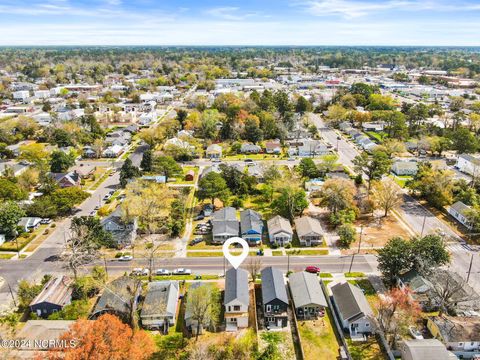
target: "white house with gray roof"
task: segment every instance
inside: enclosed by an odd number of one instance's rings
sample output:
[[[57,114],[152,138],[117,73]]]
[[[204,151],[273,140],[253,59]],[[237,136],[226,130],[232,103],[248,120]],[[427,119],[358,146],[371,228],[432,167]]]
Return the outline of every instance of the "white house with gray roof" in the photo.
[[[239,221],[237,220],[235,208],[231,207],[226,207],[217,211],[213,213],[212,228],[212,242],[218,244],[223,244],[228,238],[239,236]]]
[[[468,174],[474,176],[476,176],[480,174],[480,159],[478,156],[474,156],[469,154],[461,154],[458,158],[455,167],[459,169],[460,171]]]
[[[289,275],[288,281],[297,317],[301,319],[313,319],[324,315],[324,310],[328,305],[317,275],[303,271]]]
[[[324,231],[320,223],[317,219],[312,218],[308,216],[303,216],[294,220],[296,230],[301,246],[307,246],[320,245],[323,243]]]
[[[269,234],[269,239],[271,243],[276,244],[280,246],[284,246],[292,241],[293,231],[289,221],[278,215],[267,221],[268,232]]]
[[[178,281],[157,281],[148,283],[147,292],[142,308],[140,316],[142,326],[150,330],[161,330],[168,331],[168,327],[175,325],[176,314],[179,294],[179,285]]]
[[[417,162],[409,161],[396,161],[392,166],[391,170],[395,175],[399,176],[403,176],[408,175],[412,176],[416,174],[418,170],[418,164]]]
[[[363,338],[365,335],[373,332],[373,320],[374,314],[365,296],[360,288],[347,282],[343,282],[332,286],[331,290],[333,295],[333,302],[341,324],[344,329],[349,332],[351,338]]]
[[[460,201],[458,201],[453,204],[447,208],[448,213],[452,216],[463,225],[469,229],[472,229],[473,225],[469,222],[468,217],[468,211],[472,208]]]
[[[435,339],[411,339],[407,340],[400,344],[401,356],[402,360],[453,360],[458,359],[457,356],[447,350],[444,344],[442,344],[439,340]]]
[[[226,331],[235,331],[240,328],[244,328],[248,327],[249,294],[248,276],[248,272],[240,268],[237,269],[231,268],[226,271],[225,280],[225,284],[224,303],[225,309]]]

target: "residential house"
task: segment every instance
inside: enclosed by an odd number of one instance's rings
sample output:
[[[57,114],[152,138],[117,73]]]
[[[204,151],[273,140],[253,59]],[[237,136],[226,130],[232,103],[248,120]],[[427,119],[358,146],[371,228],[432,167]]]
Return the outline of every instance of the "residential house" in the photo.
[[[429,317],[427,323],[427,327],[433,336],[444,344],[449,351],[474,352],[480,354],[480,316],[449,316],[443,315],[441,316]]]
[[[248,154],[255,154],[260,153],[262,149],[261,148],[260,146],[253,144],[242,144],[240,150],[241,153]]]
[[[112,234],[113,240],[120,246],[126,246],[131,244],[134,240],[136,236],[137,228],[137,220],[135,219],[131,221],[125,221],[122,217],[121,209],[119,205],[113,212],[102,220],[101,224],[104,230]]]
[[[105,286],[105,288],[95,307],[90,316],[91,319],[95,319],[104,314],[107,313],[115,315],[125,321],[129,321],[130,314],[136,312],[138,302],[138,298],[142,290],[141,281],[133,277],[123,276],[114,280]]]
[[[237,268],[239,269],[231,268],[226,271],[225,280],[225,285],[224,304],[225,308],[226,330],[229,331],[235,331],[239,328],[244,328],[248,327],[249,296],[248,273],[245,269]]]
[[[179,294],[179,285],[178,281],[157,281],[148,283],[147,291],[140,315],[142,326],[150,330],[162,330],[167,333],[169,327],[175,325],[176,316]]]
[[[64,173],[50,173],[50,175],[56,182],[60,188],[65,188],[79,186],[80,184],[81,179],[80,175],[76,172],[74,171],[70,171],[72,172]]]
[[[50,347],[53,342],[58,343],[61,339],[62,335],[66,333],[75,322],[74,320],[45,320],[29,320],[24,324],[16,335],[16,339],[20,346],[16,347],[15,351],[18,351],[18,354],[9,354],[13,358],[28,359],[39,358],[39,351],[47,351],[51,349]]]
[[[29,168],[29,165],[21,164],[22,163],[6,162],[0,162],[0,176],[4,176],[5,174],[9,172],[15,176],[16,177],[20,175],[24,172]]]
[[[124,149],[125,148],[121,145],[112,145],[105,149],[102,154],[104,158],[105,157],[110,158],[115,158],[119,156],[123,153]]]
[[[455,167],[457,167],[460,171],[468,174],[474,176],[478,176],[480,173],[480,159],[478,156],[474,156],[469,154],[461,154],[458,158]]]
[[[212,230],[213,237],[211,242],[218,244],[223,244],[228,238],[239,236],[239,222],[236,217],[236,212],[235,208],[231,207],[226,207],[217,211],[213,213]]]
[[[395,161],[393,164],[391,169],[394,174],[398,176],[413,176],[417,173],[418,169],[418,163],[413,161]]]
[[[72,286],[73,280],[66,276],[59,276],[57,277],[53,277],[46,283],[41,291],[32,301],[29,306],[30,310],[38,316],[45,318],[54,313],[63,309],[63,307],[71,303],[72,297]]]
[[[220,145],[216,144],[211,144],[213,145],[208,146],[206,150],[206,157],[212,159],[217,159],[222,157],[222,148]]]
[[[263,226],[263,221],[261,215],[257,212],[251,209],[247,209],[240,212],[240,219],[241,237],[247,241],[251,245],[257,245],[261,244],[262,240]]]
[[[22,228],[22,231],[27,232],[32,231],[36,229],[40,226],[41,222],[41,218],[37,217],[22,217],[17,224],[17,226]]]
[[[189,154],[193,155],[195,152],[195,146],[191,145],[188,141],[185,141],[176,137],[174,137],[169,139],[165,142],[164,147],[165,150],[172,149],[181,149],[188,153]]]
[[[154,182],[158,184],[165,184],[167,179],[166,176],[162,175],[144,175],[140,177],[142,178],[141,179],[145,181],[149,181]]]
[[[97,152],[93,150],[93,148],[89,146],[85,146],[83,149],[83,157],[86,158],[96,158],[97,156]]]
[[[436,300],[436,296],[433,290],[434,290],[433,284],[429,280],[422,276],[415,270],[412,270],[400,275],[397,280],[397,283],[400,288],[403,289],[408,287],[411,293],[411,297],[426,311],[433,310],[438,306],[438,301]]]
[[[313,319],[324,315],[324,310],[328,305],[317,275],[303,271],[291,274],[288,279],[291,293],[296,314],[299,319]]]
[[[448,213],[456,219],[456,220],[469,229],[473,229],[473,224],[469,221],[468,217],[468,213],[471,208],[471,207],[465,204],[461,201],[458,201],[453,204],[447,208]]]
[[[96,168],[96,166],[94,165],[82,164],[79,166],[75,166],[72,168],[70,170],[78,175],[82,179],[86,179],[92,177],[95,172]]]
[[[271,141],[265,143],[265,149],[266,153],[271,154],[280,154],[281,152],[281,145],[280,141]]]
[[[292,241],[293,235],[293,231],[289,221],[278,215],[267,221],[268,232],[269,234],[269,239],[271,243],[276,244],[280,246],[284,246]]]
[[[455,355],[447,350],[444,344],[442,344],[439,340],[435,339],[412,339],[404,341],[400,344],[401,358],[403,360],[454,360],[459,359]]]
[[[333,295],[333,302],[341,324],[345,331],[348,331],[352,339],[362,337],[373,332],[373,320],[374,314],[365,296],[360,288],[347,282],[343,282],[332,286],[331,290]]]
[[[262,302],[264,314],[265,325],[267,328],[281,328],[287,326],[288,318],[287,314],[288,304],[288,298],[284,281],[283,273],[278,269],[272,267],[268,267],[261,270],[262,290]]]
[[[386,124],[382,122],[376,123],[373,122],[369,123],[363,123],[362,125],[363,131],[380,132],[384,130],[385,125]]]
[[[320,223],[317,219],[312,218],[308,216],[303,216],[294,220],[296,230],[301,246],[307,246],[322,245],[324,237],[324,232]]]
[[[4,244],[6,241],[6,235],[1,233],[0,234],[0,245]]]
[[[316,179],[311,179],[305,182],[305,189],[310,192],[314,191],[318,191],[322,189],[324,182],[324,180],[319,178],[314,178]]]
[[[301,140],[301,145],[298,146],[298,155],[304,157],[310,157],[326,155],[330,153],[330,151],[326,145],[322,142],[318,140],[310,139],[305,139]]]

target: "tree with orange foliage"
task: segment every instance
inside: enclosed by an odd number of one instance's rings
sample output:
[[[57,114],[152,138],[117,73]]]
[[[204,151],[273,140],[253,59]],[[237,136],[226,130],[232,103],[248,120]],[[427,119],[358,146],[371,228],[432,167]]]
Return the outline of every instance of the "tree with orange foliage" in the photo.
[[[143,360],[149,359],[155,350],[155,345],[153,339],[143,330],[133,330],[114,315],[106,314],[93,321],[82,319],[78,320],[71,326],[70,330],[61,336],[60,340],[67,344],[66,348],[58,348],[52,349],[36,359],[61,360]],[[68,346],[68,344],[74,344],[74,346]]]
[[[412,297],[412,291],[408,288],[401,289],[399,288],[392,288],[381,297],[378,307],[378,325],[380,329],[385,335],[389,341],[390,346],[394,346],[398,334],[401,330],[405,330],[420,314],[420,306]]]

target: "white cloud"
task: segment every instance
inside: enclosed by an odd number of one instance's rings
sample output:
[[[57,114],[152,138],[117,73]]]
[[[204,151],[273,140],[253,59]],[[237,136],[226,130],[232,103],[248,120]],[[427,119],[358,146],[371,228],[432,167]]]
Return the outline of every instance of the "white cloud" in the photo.
[[[239,12],[240,8],[238,7],[215,7],[217,8],[212,8],[205,11],[205,13],[212,16],[217,18],[226,20],[239,21],[244,19],[249,15],[245,14],[240,14]]]

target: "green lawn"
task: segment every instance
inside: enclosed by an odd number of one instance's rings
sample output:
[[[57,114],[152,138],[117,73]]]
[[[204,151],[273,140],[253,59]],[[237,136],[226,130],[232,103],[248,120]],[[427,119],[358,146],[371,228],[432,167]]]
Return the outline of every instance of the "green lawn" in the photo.
[[[319,274],[320,278],[333,278],[333,275],[330,273],[321,273]]]
[[[374,337],[371,337],[368,341],[364,342],[353,341],[347,338],[347,344],[351,355],[354,360],[378,360],[389,359],[382,351],[380,346]]]
[[[358,278],[365,277],[365,273],[361,272],[347,272],[346,274],[345,272],[345,277],[348,278]]]
[[[17,251],[17,240],[18,242],[18,249],[21,250],[36,238],[36,237],[41,235],[50,225],[40,225],[37,229],[30,233],[27,233],[19,237],[15,240],[8,241],[4,243],[0,246],[0,251]]]
[[[158,281],[163,280],[195,280],[196,275],[171,275],[169,276],[154,276],[153,275],[152,280]],[[218,275],[200,275],[202,280],[215,280],[219,278]],[[144,280],[148,280],[148,276],[142,276],[137,278]]]
[[[280,250],[272,250],[272,256],[283,256],[283,252]]]
[[[290,252],[292,256],[314,256],[327,255],[329,254],[328,249],[320,249],[310,248],[308,249],[303,249],[287,250],[287,252]]]
[[[246,155],[242,154],[237,154],[239,155],[229,155],[222,158],[223,160],[228,161],[237,161],[246,159],[259,160],[264,160],[281,159],[282,157],[278,155],[268,154],[250,154]]]
[[[191,251],[187,251],[187,257],[223,257],[223,252],[221,251],[197,251],[199,252]],[[256,255],[256,251],[250,251],[249,254],[250,256],[254,256]],[[241,251],[238,251],[239,255]],[[236,252],[231,252],[234,253]]]
[[[305,357],[304,360],[325,360],[336,359],[338,355],[339,344],[336,337],[332,323],[330,319],[331,315],[330,310],[327,309],[327,314],[324,318],[313,321],[298,321],[298,327]]]
[[[369,132],[365,132],[368,136],[377,142],[381,143],[385,137],[386,133],[382,132],[377,132],[379,133],[372,131],[367,131]]]
[[[14,256],[16,255],[14,254],[6,253],[8,254],[0,254],[0,259],[10,259]]]

